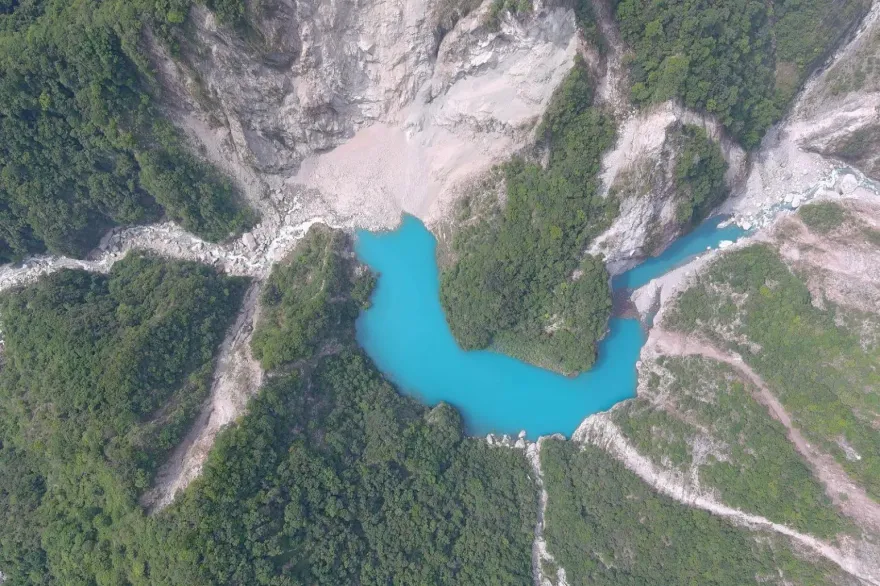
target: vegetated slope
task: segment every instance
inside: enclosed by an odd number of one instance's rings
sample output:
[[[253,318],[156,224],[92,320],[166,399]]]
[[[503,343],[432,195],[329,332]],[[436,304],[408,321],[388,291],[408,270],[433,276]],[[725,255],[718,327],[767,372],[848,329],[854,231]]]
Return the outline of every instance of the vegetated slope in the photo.
[[[612,273],[631,266],[635,260],[660,253],[680,235],[695,227],[727,198],[730,187],[742,173],[745,153],[724,136],[722,127],[709,117],[692,112],[673,102],[668,102],[659,107],[647,109],[624,120],[619,129],[620,136],[613,150],[603,154],[601,180],[609,196],[619,200],[620,212],[609,229],[594,240],[589,249],[590,253],[602,253]]]
[[[728,166],[717,142],[710,139],[705,129],[694,125],[684,125],[674,131],[671,138],[673,149],[675,153],[674,174],[676,209],[676,218],[681,230],[689,230],[700,222],[728,196],[729,190],[725,183],[725,176]]]
[[[286,261],[275,266],[264,287],[261,300],[261,319],[254,333],[252,347],[254,355],[267,371],[312,357],[325,349],[320,345],[329,344],[332,336],[345,332],[344,339],[333,346],[347,343],[353,334],[351,328],[360,310],[368,305],[376,277],[363,266],[354,266],[346,234],[315,224]]]
[[[816,289],[811,286],[814,269],[802,268],[799,274],[793,273],[771,246],[758,244],[723,255],[664,315],[663,326],[685,332],[697,331],[719,346],[736,352],[760,375],[791,416],[794,424],[816,448],[834,457],[847,473],[875,499],[880,499],[880,441],[876,432],[876,415],[880,406],[876,365],[880,355],[876,341],[878,324],[875,316],[832,299],[822,298],[819,291],[835,294],[833,287]],[[826,226],[835,219],[812,217],[816,212],[805,210],[805,220],[816,226]],[[878,246],[863,236],[856,236],[859,248]]]
[[[676,471],[696,488],[714,493],[719,500],[732,507],[825,539],[833,538],[850,527],[833,508],[831,500],[786,436],[786,429],[753,397],[758,393],[750,382],[739,377],[731,368],[702,357],[660,357],[652,361],[643,360],[638,398],[612,411],[613,420],[640,453],[650,458],[656,466]]]
[[[802,559],[784,540],[769,534],[757,534],[745,528],[735,527],[705,511],[692,509],[656,493],[620,463],[597,447],[552,439],[543,445],[541,460],[548,497],[545,532],[549,548],[566,572],[567,581],[571,586],[685,584],[715,585],[769,584],[856,584],[830,564]]]
[[[240,208],[232,184],[217,171],[198,160],[183,147],[180,136],[160,114],[154,99],[155,88],[141,48],[141,35],[147,25],[172,47],[190,8],[190,0],[116,0],[108,2],[69,2],[65,0],[25,0],[4,3],[0,10],[0,162],[0,262],[45,249],[58,254],[81,256],[90,250],[111,225],[150,222],[163,214],[206,239],[219,240],[245,228],[252,220],[251,212]]]
[[[546,138],[550,155],[546,166],[518,158],[501,167],[505,196],[502,201],[492,189],[476,194],[461,206],[451,249],[452,262],[443,268],[441,276],[441,298],[452,331],[461,346],[469,350],[492,345],[510,354],[551,369],[569,373],[586,370],[594,363],[597,341],[604,335],[611,306],[607,272],[599,259],[582,254],[590,240],[608,226],[616,211],[616,200],[598,195],[598,175],[601,153],[613,143],[614,131],[612,118],[591,105],[593,92],[585,65],[580,59],[552,99],[538,132]]]
[[[767,0],[678,0],[670,2],[653,2],[649,0],[617,0],[616,14],[623,38],[633,50],[630,74],[633,82],[631,98],[638,103],[660,102],[674,98],[681,99],[686,106],[713,114],[747,149],[757,146],[769,126],[780,118],[806,77],[837,44],[843,36],[869,9],[868,0],[790,0],[771,2]]]
[[[190,550],[174,563],[195,576],[161,576],[162,568],[155,568],[157,583],[337,584],[354,583],[437,584],[527,584],[531,577],[530,555],[536,496],[525,459],[516,451],[492,448],[477,440],[465,439],[459,414],[446,404],[429,409],[400,394],[379,374],[355,343],[353,322],[369,291],[374,277],[354,260],[347,235],[315,226],[288,261],[277,266],[266,287],[263,316],[253,339],[265,366],[280,366],[240,422],[219,438],[199,480],[159,521]],[[192,554],[202,561],[198,569],[187,562]],[[306,322],[319,327],[301,329]]]
[[[355,261],[347,236],[323,227],[314,227],[288,262],[278,265],[266,286],[266,311],[256,333],[264,363],[277,365],[244,417],[220,433],[202,473],[171,506],[150,518],[137,506],[138,477],[101,453],[105,428],[79,414],[88,423],[83,440],[70,448],[70,460],[58,461],[43,453],[43,444],[8,439],[17,433],[36,435],[22,422],[54,407],[44,396],[35,397],[0,422],[3,442],[0,496],[5,517],[0,564],[10,584],[80,583],[105,585],[314,584],[383,583],[412,584],[528,584],[531,580],[530,550],[535,522],[536,489],[523,454],[465,438],[459,414],[446,404],[430,409],[397,393],[361,352],[354,339],[354,320],[368,295],[374,277]],[[77,368],[81,354],[108,369],[115,363],[62,335],[54,344],[65,344],[64,364],[46,369],[57,381],[77,383],[83,376]],[[92,303],[74,313],[108,321],[137,313],[141,307],[126,297],[127,305]],[[192,304],[209,312],[208,300],[221,297],[221,291],[188,292]],[[40,371],[15,374],[18,385],[39,379]],[[17,356],[18,330],[8,337],[10,362]],[[162,371],[159,365],[147,362],[142,378]],[[126,432],[128,420],[101,417]],[[93,277],[65,272],[52,278],[58,280]],[[55,280],[35,286],[55,292]],[[134,280],[140,291],[150,292],[149,283]],[[80,293],[95,302],[94,287]],[[163,307],[174,297],[163,289]],[[170,406],[190,395],[178,392]],[[126,261],[114,268],[128,275]],[[186,356],[205,357],[193,348]],[[6,367],[3,378],[17,371]],[[207,334],[197,340],[219,340]]]
[[[0,375],[0,533],[0,564],[9,584],[118,584],[127,582],[122,560],[132,573],[140,564],[137,551],[128,551],[133,529],[139,522],[138,493],[146,487],[162,458],[181,438],[208,391],[213,353],[235,313],[246,284],[243,279],[221,277],[212,269],[192,263],[172,262],[131,254],[105,276],[66,269],[29,288],[6,294],[0,302],[5,347]]]

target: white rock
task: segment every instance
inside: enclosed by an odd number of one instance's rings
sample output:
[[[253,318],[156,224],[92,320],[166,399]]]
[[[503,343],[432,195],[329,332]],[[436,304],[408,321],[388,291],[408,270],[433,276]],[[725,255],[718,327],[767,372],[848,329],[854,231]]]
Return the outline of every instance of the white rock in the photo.
[[[174,89],[174,109],[188,111],[178,121],[205,148],[206,156],[236,178],[265,219],[276,212],[278,191],[290,199],[305,191],[308,195],[300,221],[319,214],[340,219],[342,223],[370,229],[395,227],[404,211],[431,223],[440,219],[466,183],[528,144],[531,132],[557,87],[573,65],[579,44],[573,10],[559,4],[541,7],[498,33],[485,26],[485,16],[494,0],[484,0],[484,4],[459,20],[438,45],[437,33],[443,12],[437,3],[423,0],[302,0],[278,2],[271,18],[254,22],[269,45],[265,52],[247,50],[233,32],[218,25],[203,6],[192,7],[193,32],[190,41],[199,48],[198,57],[179,66],[155,44],[151,48],[164,82]],[[273,64],[266,65],[265,53],[273,54]]]
[[[859,186],[859,179],[852,174],[848,173],[843,176],[840,182],[839,187],[841,193],[848,195],[854,192]]]

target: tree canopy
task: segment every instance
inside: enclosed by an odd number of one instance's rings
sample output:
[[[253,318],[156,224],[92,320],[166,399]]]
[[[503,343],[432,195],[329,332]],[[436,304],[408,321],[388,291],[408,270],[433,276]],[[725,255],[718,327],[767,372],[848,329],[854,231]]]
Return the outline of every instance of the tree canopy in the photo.
[[[138,517],[137,495],[150,485],[155,469],[179,442],[209,391],[213,354],[237,310],[246,283],[243,279],[222,277],[212,269],[193,263],[170,263],[142,255],[132,254],[115,264],[109,276],[65,269],[30,287],[2,296],[0,311],[5,346],[0,377],[0,506],[3,530],[0,534],[0,566],[11,584],[86,583],[119,584],[125,582],[122,558],[130,566],[136,562],[124,555],[130,536],[129,517]]]
[[[2,314],[8,364],[0,374],[0,564],[9,584],[182,585],[454,584],[523,585],[531,582],[531,546],[536,513],[536,488],[522,453],[464,437],[461,416],[447,404],[429,408],[396,392],[361,351],[354,338],[354,318],[371,291],[372,277],[354,258],[347,235],[314,226],[293,256],[275,268],[269,282],[285,290],[265,294],[272,307],[253,335],[265,365],[273,365],[243,418],[220,433],[199,477],[168,509],[147,517],[137,502],[165,448],[175,445],[207,391],[212,353],[241,296],[242,280],[222,278],[205,267],[134,256],[119,263],[109,277],[68,270],[3,300]],[[306,322],[323,315],[317,328],[288,327]],[[286,347],[282,341],[297,336],[300,343]]]
[[[204,238],[218,241],[249,226],[254,215],[242,206],[229,179],[187,151],[178,132],[163,118],[157,101],[158,85],[153,81],[142,38],[145,25],[153,29],[159,42],[172,42],[191,5],[188,0],[114,0],[105,2],[53,0],[21,0],[0,11],[0,190],[0,262],[46,249],[54,253],[81,256],[90,250],[110,226],[154,221],[164,215]]]
[[[713,114],[747,149],[757,146],[767,129],[782,116],[803,81],[845,34],[866,12],[870,4],[865,0],[786,0],[772,2],[768,0],[617,0],[616,15],[623,38],[633,50],[630,70],[632,81],[632,99],[638,103],[658,102],[676,98],[689,107]]]
[[[597,341],[604,335],[611,306],[609,279],[602,261],[583,253],[590,240],[608,226],[617,211],[616,200],[598,195],[598,176],[601,154],[614,142],[614,123],[608,115],[591,106],[593,94],[585,64],[581,60],[555,93],[538,130],[550,147],[547,167],[521,159],[512,160],[501,168],[506,198],[500,203],[494,193],[480,193],[465,203],[452,246],[453,262],[444,267],[441,276],[441,299],[453,334],[464,349],[484,348],[491,345],[536,364],[568,373],[586,370],[594,363]]]

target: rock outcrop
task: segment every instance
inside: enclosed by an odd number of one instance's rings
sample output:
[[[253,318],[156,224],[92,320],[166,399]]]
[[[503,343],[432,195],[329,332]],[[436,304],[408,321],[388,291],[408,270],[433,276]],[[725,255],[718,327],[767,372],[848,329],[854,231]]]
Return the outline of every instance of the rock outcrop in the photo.
[[[473,8],[461,2],[434,3],[423,0],[380,0],[327,2],[277,0],[262,3],[246,32],[218,25],[212,12],[193,7],[194,33],[173,60],[153,42],[155,60],[173,118],[200,146],[205,155],[237,178],[252,202],[269,220],[298,206],[300,219],[318,215],[337,219],[336,223],[369,228],[394,227],[404,211],[430,222],[437,219],[460,185],[523,146],[557,85],[572,65],[578,42],[573,10],[562,6],[536,4],[534,12],[519,19],[503,16],[497,28],[487,23],[491,0]]]
[[[674,172],[675,162],[678,154],[673,138],[677,130],[684,124],[703,127],[710,138],[718,142],[729,167],[725,180],[731,188],[742,180],[745,171],[746,157],[743,150],[726,137],[720,125],[710,117],[690,111],[673,102],[667,102],[628,117],[620,126],[616,146],[603,157],[602,186],[606,197],[617,197],[620,202],[620,213],[610,228],[592,243],[590,253],[603,254],[612,274],[620,273],[647,256],[659,253],[681,233],[681,227],[676,219],[677,193]]]
[[[189,135],[200,153],[236,180],[250,204],[262,214],[260,223],[240,238],[221,244],[206,243],[170,223],[119,229],[108,234],[87,261],[47,256],[32,257],[20,266],[0,266],[0,291],[64,267],[106,271],[130,249],[145,249],[167,256],[213,264],[232,274],[264,277],[273,263],[283,258],[312,223],[376,229],[396,226],[403,212],[412,213],[430,224],[439,220],[460,189],[527,143],[555,88],[573,65],[578,42],[573,10],[567,7],[536,4],[534,11],[519,20],[504,16],[497,29],[488,25],[489,0],[452,23],[447,16],[464,10],[416,0],[322,3],[277,0],[265,3],[249,34],[219,25],[212,13],[197,5],[192,8],[193,31],[173,59],[155,39],[146,38],[163,90],[164,103],[172,119]]]

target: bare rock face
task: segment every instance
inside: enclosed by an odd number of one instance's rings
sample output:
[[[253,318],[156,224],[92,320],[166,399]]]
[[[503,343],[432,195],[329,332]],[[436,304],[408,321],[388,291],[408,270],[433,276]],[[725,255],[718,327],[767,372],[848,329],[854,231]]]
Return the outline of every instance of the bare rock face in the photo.
[[[236,178],[253,205],[271,218],[299,207],[302,217],[327,216],[342,224],[376,228],[394,226],[404,211],[430,221],[437,219],[460,185],[523,146],[560,80],[572,66],[577,42],[573,10],[564,7],[535,5],[534,13],[518,21],[506,16],[497,27],[487,25],[490,0],[479,6],[472,0],[334,0],[266,0],[245,31],[219,25],[211,12],[197,6],[192,9],[193,32],[174,59],[152,43],[154,56],[172,117],[201,148],[204,155]]]
[[[880,62],[876,57],[880,48],[880,27],[877,22],[880,17],[880,9],[875,4],[850,43],[841,49],[832,64],[809,84],[793,117],[804,122],[794,127],[801,145],[804,149],[858,168],[863,173],[876,180],[880,180]]]
[[[674,175],[675,162],[678,154],[673,136],[683,124],[702,126],[711,138],[719,142],[723,154],[729,165],[726,180],[731,187],[744,177],[746,158],[744,151],[725,136],[719,124],[709,117],[688,110],[672,102],[667,102],[627,118],[619,127],[617,144],[603,158],[602,184],[606,197],[616,197],[620,203],[620,214],[609,229],[595,240],[589,251],[594,254],[603,254],[612,274],[620,273],[647,256],[659,253],[680,234],[681,226],[676,217],[677,202]]]

